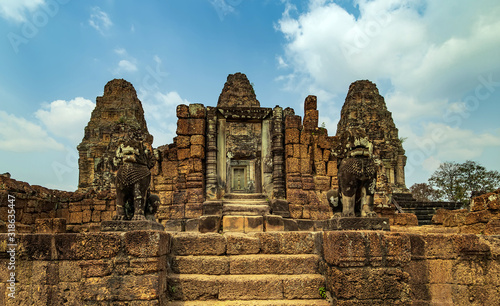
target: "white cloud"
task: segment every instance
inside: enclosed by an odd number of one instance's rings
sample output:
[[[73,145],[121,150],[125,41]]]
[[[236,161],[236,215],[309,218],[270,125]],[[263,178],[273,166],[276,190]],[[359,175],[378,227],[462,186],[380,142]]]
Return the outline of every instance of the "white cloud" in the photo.
[[[92,7],[92,12],[88,21],[90,26],[91,26],[103,35],[105,35],[106,31],[113,25],[113,23],[109,17],[108,14],[103,11],[98,7]]]
[[[127,51],[123,48],[118,48],[113,51],[118,55],[122,55],[121,56],[127,55]]]
[[[125,60],[120,60],[116,71],[117,73],[124,72],[133,72],[137,71],[137,66],[133,63],[131,61]]]
[[[215,9],[221,21],[223,20],[226,15],[231,14],[236,12],[235,8],[234,6],[229,4],[224,0],[210,0],[210,2]]]
[[[358,79],[389,80],[394,97],[401,101],[404,94],[411,104],[398,109],[401,118],[414,117],[415,114],[424,115],[431,109],[435,112],[443,111],[447,102],[453,103],[461,99],[466,92],[474,89],[478,82],[477,77],[495,70],[500,73],[500,60],[497,54],[500,47],[500,22],[497,17],[500,13],[500,8],[496,0],[468,1],[460,0],[455,2],[414,0],[400,1],[391,0],[355,1],[361,14],[356,17],[340,6],[330,1],[311,1],[307,11],[299,13],[289,5],[276,26],[287,40],[283,57],[277,56],[278,65],[286,63],[292,68],[286,80],[299,80],[303,83],[285,84],[290,88],[301,91],[313,84],[335,95],[346,92],[350,83]],[[291,12],[298,16],[291,18]]]
[[[78,144],[83,139],[84,128],[90,119],[91,113],[95,106],[93,102],[87,99],[80,97],[74,99],[69,101],[61,100],[57,100],[43,107],[36,112],[35,115],[47,128],[52,133],[56,136],[67,138],[74,144]]]
[[[0,150],[14,152],[38,152],[52,150],[64,151],[64,146],[49,136],[45,130],[38,125],[23,118],[0,111]]]
[[[45,4],[45,0],[2,0],[0,3],[0,14],[4,19],[11,20],[15,22],[26,22],[26,11],[33,12],[41,6]]]
[[[182,104],[190,105],[190,102],[180,96],[178,92],[172,91],[167,93],[163,93],[159,91],[155,92],[149,92],[141,88],[139,91],[140,100],[142,101],[145,112],[145,116],[148,123],[148,128],[150,132],[154,137],[154,146],[159,146],[171,143],[176,134],[176,122],[177,124],[176,109],[177,105]]]

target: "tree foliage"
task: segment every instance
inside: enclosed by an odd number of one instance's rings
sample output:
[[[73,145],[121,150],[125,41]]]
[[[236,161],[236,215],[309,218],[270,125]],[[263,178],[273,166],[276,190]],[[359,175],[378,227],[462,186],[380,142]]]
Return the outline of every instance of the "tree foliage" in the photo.
[[[439,192],[432,187],[427,183],[416,183],[410,187],[410,192],[411,192],[414,199],[421,202],[427,202],[438,201],[440,197]]]
[[[434,173],[429,180],[429,186],[437,191],[438,196],[437,199],[446,201],[455,202],[469,203],[470,198],[473,191],[490,192],[500,187],[500,173],[497,171],[487,171],[486,168],[475,162],[469,160],[463,163],[447,162],[440,165],[438,169]]]

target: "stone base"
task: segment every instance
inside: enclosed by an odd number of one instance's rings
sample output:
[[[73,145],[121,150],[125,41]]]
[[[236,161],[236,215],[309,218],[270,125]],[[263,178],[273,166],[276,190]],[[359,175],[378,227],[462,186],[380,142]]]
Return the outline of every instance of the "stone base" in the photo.
[[[124,231],[147,230],[153,230],[164,231],[164,226],[159,223],[153,221],[147,220],[137,220],[139,221],[133,220],[113,220],[109,221],[101,221],[101,232],[116,231],[121,231],[126,232]]]
[[[389,218],[380,218],[376,217],[372,218],[354,217],[341,217],[339,218],[333,218],[328,221],[328,226],[323,230],[382,230],[389,231],[390,227]]]

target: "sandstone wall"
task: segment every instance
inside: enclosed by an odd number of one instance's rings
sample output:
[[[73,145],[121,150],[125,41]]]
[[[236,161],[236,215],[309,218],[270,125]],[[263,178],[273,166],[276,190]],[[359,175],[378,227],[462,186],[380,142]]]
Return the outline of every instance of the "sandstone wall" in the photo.
[[[8,195],[15,196],[16,226],[17,230],[21,232],[33,232],[35,223],[37,219],[53,218],[66,218],[67,230],[77,232],[81,231],[98,230],[100,226],[101,221],[111,220],[115,213],[115,193],[109,190],[97,192],[93,191],[81,192],[70,192],[55,190],[14,180],[6,177],[0,176],[0,220],[7,220],[8,204]]]
[[[332,188],[338,185],[337,174],[337,159],[331,155],[331,150],[336,137],[329,137],[326,129],[318,127],[318,119],[317,102],[315,96],[308,96],[304,102],[305,113],[303,122],[300,116],[295,115],[292,109],[285,109],[285,159],[286,181],[286,197],[290,204],[289,208],[291,217],[299,219],[312,219],[317,220],[328,219],[333,215],[326,198],[326,192]]]
[[[331,293],[334,305],[498,305],[500,301],[500,240],[498,236],[465,235],[459,234],[419,234],[369,231],[285,232],[271,232],[248,235],[193,234],[176,237],[166,233],[151,231],[137,231],[125,233],[44,234],[17,234],[16,287],[17,300],[7,299],[7,258],[0,257],[0,305],[166,305],[170,294],[177,294],[168,290],[168,257],[175,255],[211,255],[211,260],[237,254],[293,254],[312,253],[320,255],[323,259],[318,270],[325,276],[327,290]],[[7,234],[0,234],[0,253],[5,254],[7,247]],[[191,288],[196,288],[197,284],[185,284]]]
[[[136,231],[125,233],[53,234],[17,234],[16,275],[16,298],[12,299],[7,296],[8,278],[7,259],[0,258],[0,305],[111,305],[165,305],[166,294],[167,254],[169,253],[170,237],[167,233],[148,231]],[[0,234],[0,254],[7,254],[7,234]]]
[[[158,148],[160,159],[153,171],[153,176],[151,190],[160,196],[162,205],[159,210],[157,217],[160,222],[171,219],[197,218],[202,215],[202,204],[205,198],[205,160],[206,128],[206,108],[201,104],[177,105],[177,135],[174,139],[174,144]]]
[[[434,234],[412,234],[348,231],[350,232],[323,232],[323,243],[327,289],[331,292],[336,305],[487,305],[500,305],[499,291],[500,287],[500,239],[496,236],[456,235]]]
[[[493,192],[484,194],[480,196],[473,198],[471,204],[471,212],[465,209],[455,210],[451,210],[439,209],[434,216],[432,220],[433,224],[442,225],[446,227],[458,229],[458,233],[471,234],[500,235],[500,189]]]

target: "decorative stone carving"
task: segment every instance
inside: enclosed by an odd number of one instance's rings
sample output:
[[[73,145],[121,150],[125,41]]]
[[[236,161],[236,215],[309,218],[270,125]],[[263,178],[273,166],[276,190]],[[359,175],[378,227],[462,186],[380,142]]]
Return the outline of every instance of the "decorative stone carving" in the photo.
[[[122,160],[116,175],[116,214],[113,219],[116,220],[146,220],[155,221],[155,215],[160,205],[160,201],[159,197],[150,193],[151,169],[154,165],[156,160],[151,149],[144,145],[143,141],[135,139],[130,139],[120,145],[116,152],[117,163]]]
[[[337,216],[350,217],[355,217],[357,214],[362,217],[377,217],[377,215],[373,210],[374,195],[375,191],[377,175],[377,168],[372,155],[373,146],[367,137],[362,137],[363,131],[353,129],[346,146],[349,150],[346,157],[341,162],[338,170],[339,190],[332,190],[327,193],[327,197],[334,212]],[[342,205],[339,205],[338,195],[340,196]]]

